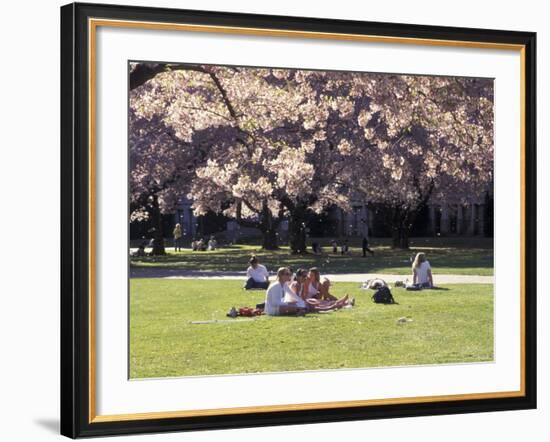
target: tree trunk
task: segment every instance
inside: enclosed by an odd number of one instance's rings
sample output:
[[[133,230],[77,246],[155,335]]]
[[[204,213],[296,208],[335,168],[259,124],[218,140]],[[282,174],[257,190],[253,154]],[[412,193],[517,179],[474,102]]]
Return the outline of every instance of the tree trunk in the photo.
[[[278,249],[278,245],[277,234],[276,229],[269,229],[264,232],[262,232],[262,248],[265,250],[276,250]]]
[[[392,248],[403,249],[409,249],[409,236],[413,221],[414,212],[400,207],[394,207],[392,210],[391,226],[392,224]]]
[[[306,228],[305,223],[306,207],[304,206],[298,205],[290,212],[289,227],[289,244],[292,254],[302,254],[306,253]]]
[[[162,218],[157,198],[155,195],[149,209],[152,221],[153,227],[154,225],[152,250],[151,254],[154,256],[161,256],[166,254],[164,244],[162,228]]]
[[[237,209],[236,220],[240,226],[255,228],[259,229],[262,234],[262,248],[266,250],[274,250],[278,249],[277,229],[280,221],[280,219],[274,219],[272,214],[267,205],[265,201],[261,213],[258,213],[260,220],[258,221],[254,221],[242,218],[241,214],[242,212],[242,203],[238,204]]]
[[[400,227],[392,228],[392,248],[397,249],[409,249],[409,230],[405,228]]]
[[[263,237],[262,240],[262,248],[266,250],[274,250],[278,249],[277,234],[277,229],[279,221],[274,219],[272,214],[267,205],[267,201],[263,204],[262,212],[260,229]]]
[[[427,189],[423,192],[417,184],[418,197],[417,198],[415,204],[404,206],[391,207],[392,244],[392,248],[409,249],[409,237],[414,223],[420,210],[427,204],[434,188],[433,179]]]
[[[252,222],[245,220],[238,220],[239,225],[243,227],[250,227],[259,229],[262,235],[262,249],[269,250],[278,250],[277,226],[270,227],[266,227],[263,223],[258,223]]]
[[[421,205],[417,207],[404,209],[400,207],[394,208],[392,210],[391,227],[392,225],[392,248],[405,249],[409,249],[409,239],[413,225],[421,209]]]

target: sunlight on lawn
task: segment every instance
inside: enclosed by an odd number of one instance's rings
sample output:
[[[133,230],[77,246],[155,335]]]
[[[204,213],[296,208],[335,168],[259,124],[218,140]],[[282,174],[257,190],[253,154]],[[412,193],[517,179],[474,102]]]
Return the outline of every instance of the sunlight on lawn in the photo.
[[[346,292],[357,299],[356,308],[324,314],[309,314],[304,317],[260,317],[251,320],[226,318],[225,313],[233,306],[254,306],[264,300],[264,291],[243,291],[241,281],[173,280],[156,279],[132,279],[130,302],[130,370],[132,378],[285,371],[491,361],[493,357],[493,285],[450,285],[439,291],[408,292],[396,288],[392,290],[399,305],[378,305],[370,301],[371,291],[360,290],[357,283],[336,283],[333,293],[340,296]],[[192,321],[216,321],[220,322],[196,324]],[[401,324],[398,318],[411,318]]]

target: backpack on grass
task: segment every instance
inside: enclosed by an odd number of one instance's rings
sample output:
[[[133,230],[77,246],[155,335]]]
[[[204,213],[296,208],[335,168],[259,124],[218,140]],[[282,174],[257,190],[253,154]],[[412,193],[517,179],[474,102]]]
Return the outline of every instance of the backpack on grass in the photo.
[[[372,298],[373,302],[377,303],[386,304],[397,304],[391,292],[387,286],[382,286],[384,287],[379,287],[372,296]]]

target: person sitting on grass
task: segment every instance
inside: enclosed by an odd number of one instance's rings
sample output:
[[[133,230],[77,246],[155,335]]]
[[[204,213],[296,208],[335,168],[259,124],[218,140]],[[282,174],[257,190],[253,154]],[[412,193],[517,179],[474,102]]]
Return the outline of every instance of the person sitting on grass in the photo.
[[[267,289],[269,285],[269,274],[265,266],[259,263],[259,261],[257,257],[253,255],[249,261],[249,266],[246,273],[247,279],[244,286],[244,290],[257,289]]]
[[[325,277],[321,278],[320,272],[317,267],[313,267],[309,269],[307,277],[307,281],[306,298],[314,298],[319,300],[330,301],[335,301],[338,299],[336,297],[329,293],[330,286],[331,284],[329,279]]]
[[[306,308],[306,301],[305,303],[306,296],[305,292],[306,288],[307,272],[303,269],[298,269],[295,274],[294,279],[289,285],[289,289],[285,294],[283,301],[286,303],[296,304],[295,305],[300,308]]]
[[[271,284],[269,288],[267,289],[264,307],[264,313],[269,316],[288,315],[304,315],[307,309],[299,307],[294,303],[285,303],[283,300],[289,290],[288,283],[290,281],[292,273],[288,267],[280,267],[277,272],[277,281]]]
[[[201,239],[193,241],[192,244],[192,250],[195,251],[202,251],[206,250],[205,244],[202,238]]]
[[[217,249],[217,240],[216,240],[214,235],[213,234],[210,238],[210,239],[208,242],[208,251],[213,251]]]
[[[131,253],[131,256],[136,257],[142,257],[146,256],[145,247],[147,246],[147,242],[146,241],[142,241],[136,251]]]
[[[424,253],[420,252],[421,253],[417,253],[412,265],[413,279],[413,286],[421,288],[434,288],[433,278],[429,261],[428,262]]]
[[[334,299],[319,299],[315,296],[320,296],[320,292],[317,290],[314,296],[309,295],[314,291],[310,290],[311,282],[308,277],[308,273],[305,269],[300,269],[296,272],[295,279],[291,285],[290,283],[290,290],[292,293],[286,295],[284,301],[289,302],[294,301],[300,308],[303,304],[307,309],[307,311],[312,312],[330,311],[342,308],[347,305],[354,305],[355,301],[353,298],[350,302],[348,294],[340,299],[332,298]]]

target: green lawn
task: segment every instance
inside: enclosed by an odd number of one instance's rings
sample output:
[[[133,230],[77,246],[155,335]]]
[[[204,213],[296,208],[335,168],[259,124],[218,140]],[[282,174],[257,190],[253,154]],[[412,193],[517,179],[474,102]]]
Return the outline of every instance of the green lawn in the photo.
[[[176,253],[169,249],[167,256],[157,257],[131,258],[131,265],[135,267],[150,267],[190,270],[241,271],[246,270],[248,257],[254,252],[271,272],[282,266],[290,266],[294,269],[300,268],[319,267],[322,273],[381,273],[410,274],[410,258],[417,252],[425,252],[435,272],[441,274],[493,275],[493,255],[492,240],[483,238],[460,239],[448,238],[419,238],[411,240],[411,250],[395,250],[390,248],[387,240],[371,240],[371,247],[375,252],[374,256],[361,257],[361,250],[358,242],[352,243],[351,254],[344,256],[332,254],[328,239],[321,241],[324,251],[322,257],[311,254],[301,255],[291,255],[287,246],[277,251],[265,251],[254,245],[241,245],[228,247],[210,252],[193,252],[188,249]]]
[[[264,291],[244,292],[241,282],[233,280],[192,280],[130,279],[130,378],[136,378],[348,368],[487,361],[493,360],[493,285],[450,285],[443,287],[449,290],[410,292],[396,288],[392,290],[399,305],[378,305],[370,301],[371,291],[360,290],[357,283],[335,283],[333,293],[339,295],[348,293],[357,299],[356,308],[324,314],[309,314],[304,317],[260,317],[253,319],[226,319],[225,314],[231,306],[252,306],[263,301]],[[227,320],[231,322],[194,324],[190,321]],[[399,317],[410,317],[413,322],[397,323]]]

